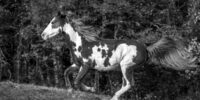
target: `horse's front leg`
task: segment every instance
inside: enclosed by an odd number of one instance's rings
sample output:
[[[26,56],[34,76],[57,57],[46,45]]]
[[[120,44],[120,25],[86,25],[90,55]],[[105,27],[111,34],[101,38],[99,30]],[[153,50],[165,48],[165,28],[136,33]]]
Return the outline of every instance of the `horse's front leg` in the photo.
[[[81,89],[85,91],[93,92],[97,92],[96,91],[95,87],[91,87],[86,85],[82,83],[81,84]]]
[[[74,84],[75,88],[80,89],[80,84],[82,80],[88,71],[88,67],[86,66],[81,66],[79,70],[78,74],[74,82]],[[82,87],[86,86],[83,84],[82,84],[81,83]]]
[[[65,70],[64,75],[64,76],[66,87],[68,87],[72,88],[72,85],[69,79],[69,74],[70,74],[75,71],[78,71],[79,69],[79,67],[75,64],[72,65]]]

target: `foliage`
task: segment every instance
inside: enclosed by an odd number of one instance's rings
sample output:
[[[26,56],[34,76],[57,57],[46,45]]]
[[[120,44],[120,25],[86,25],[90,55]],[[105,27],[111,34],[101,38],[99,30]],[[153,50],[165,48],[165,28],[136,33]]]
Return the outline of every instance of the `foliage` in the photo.
[[[36,0],[0,0],[0,69],[1,73],[0,78],[2,80],[9,79],[17,82],[38,84],[43,85],[60,87],[64,87],[64,71],[71,63],[68,49],[66,47],[67,44],[62,40],[57,40],[44,42],[41,38],[40,34],[59,9],[61,5],[68,7],[75,7],[73,18],[79,18],[84,21],[84,25],[89,25],[101,31],[100,32],[99,36],[104,38],[121,39],[135,39],[147,45],[149,45],[164,36],[168,36],[177,39],[182,39],[189,45],[187,49],[195,56],[199,57],[200,51],[199,36],[199,14],[200,8],[198,0]],[[135,81],[135,85],[123,98],[127,99],[129,98],[133,98],[137,100],[162,100],[160,99],[171,100],[197,99],[199,98],[198,94],[200,93],[199,86],[199,69],[194,71],[178,72],[167,69],[164,69],[160,66],[151,65],[151,66],[136,68],[134,72]],[[121,81],[120,74],[115,74],[116,72],[110,75],[105,72],[99,74],[99,94],[113,94],[113,92],[120,88]],[[94,77],[89,77],[94,75],[94,72],[90,72],[87,76],[85,82],[90,85],[94,85]],[[198,57],[198,63],[200,60]]]
[[[19,84],[8,81],[9,82],[1,82],[0,85],[0,99],[3,100],[42,100],[40,99],[45,100],[99,100],[99,98],[104,99],[102,100],[107,100],[111,97],[108,96],[102,95],[97,95],[90,93],[86,93],[79,91],[73,91],[69,89],[64,89],[53,87],[39,86],[31,84]],[[4,90],[7,89],[6,91]]]

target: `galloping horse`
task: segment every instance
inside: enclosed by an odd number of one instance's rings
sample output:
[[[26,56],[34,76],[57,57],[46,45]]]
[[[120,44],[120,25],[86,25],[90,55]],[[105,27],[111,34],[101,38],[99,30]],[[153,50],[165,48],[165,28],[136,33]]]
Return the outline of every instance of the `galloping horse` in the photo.
[[[86,34],[79,32],[73,27],[74,21],[65,14],[58,12],[57,16],[54,17],[46,28],[41,35],[44,40],[46,40],[56,36],[56,35],[60,34],[64,36],[70,50],[72,58],[74,63],[70,68],[79,66],[79,71],[74,83],[76,87],[79,87],[81,80],[85,75],[88,71],[88,69],[95,69],[99,71],[122,71],[122,85],[121,89],[117,91],[111,100],[118,100],[120,96],[130,89],[133,84],[133,68],[142,66],[146,63],[160,64],[167,67],[177,70],[181,70],[193,68],[198,67],[194,63],[196,59],[191,59],[183,56],[184,52],[184,47],[181,43],[170,38],[165,37],[161,39],[155,43],[147,47],[140,43],[134,40],[115,40],[101,39],[95,38],[92,40],[88,40]]]

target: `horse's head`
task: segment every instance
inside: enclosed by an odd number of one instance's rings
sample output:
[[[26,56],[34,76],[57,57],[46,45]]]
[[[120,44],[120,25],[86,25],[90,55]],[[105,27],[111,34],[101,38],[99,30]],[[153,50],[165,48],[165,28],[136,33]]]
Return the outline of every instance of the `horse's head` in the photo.
[[[58,13],[50,22],[44,30],[41,35],[44,40],[46,40],[55,36],[63,31],[64,25],[66,27],[70,26],[69,25],[68,21],[69,22],[67,15],[60,12],[58,12]]]
[[[47,27],[46,27],[41,35],[41,37],[45,40],[49,39],[59,34],[60,33],[66,33],[61,35],[65,37],[65,40],[69,40],[75,42],[76,42],[78,38],[80,41],[81,36],[83,36],[89,41],[95,41],[98,36],[99,35],[93,33],[96,33],[96,30],[90,27],[85,27],[83,23],[78,19],[74,19],[72,18],[73,14],[72,11],[68,11],[64,13],[65,12],[60,11],[50,22]]]

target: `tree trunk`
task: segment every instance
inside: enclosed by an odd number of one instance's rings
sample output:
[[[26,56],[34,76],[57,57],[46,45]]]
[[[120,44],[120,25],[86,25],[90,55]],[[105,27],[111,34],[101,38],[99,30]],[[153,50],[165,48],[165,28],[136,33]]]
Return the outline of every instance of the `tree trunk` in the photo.
[[[20,73],[21,59],[21,55],[22,49],[21,51],[22,47],[22,43],[21,45],[22,41],[21,39],[22,39],[20,35],[19,37],[19,43],[17,48],[17,52],[15,60],[17,61],[15,61],[16,65],[16,73],[15,71],[16,82],[19,83],[20,81]]]
[[[54,76],[55,86],[58,87],[59,85],[59,81],[58,68],[59,65],[56,54],[54,53],[53,63],[54,67]]]
[[[45,84],[43,73],[41,68],[40,65],[38,69],[41,80],[42,85],[46,85]]]
[[[2,70],[3,66],[0,62],[0,82],[2,79]]]
[[[37,58],[37,62],[36,67],[37,65],[37,71],[39,75],[41,80],[41,84],[44,85],[45,81],[44,80],[43,72],[42,71],[41,66],[38,65],[41,65],[40,60],[41,59]]]
[[[46,78],[48,86],[52,86],[51,79],[50,69],[47,68],[47,78]],[[48,67],[47,65],[46,67]]]
[[[16,82],[19,83],[20,81],[20,73],[19,75],[20,71],[20,59],[21,58],[17,57],[16,64],[16,74],[15,72],[16,76],[15,74],[16,78]]]
[[[96,93],[99,93],[99,79],[100,73],[97,71],[95,71],[95,87]]]
[[[55,85],[57,88],[59,86],[59,82],[58,73],[58,66],[56,64],[54,67],[54,73]]]

